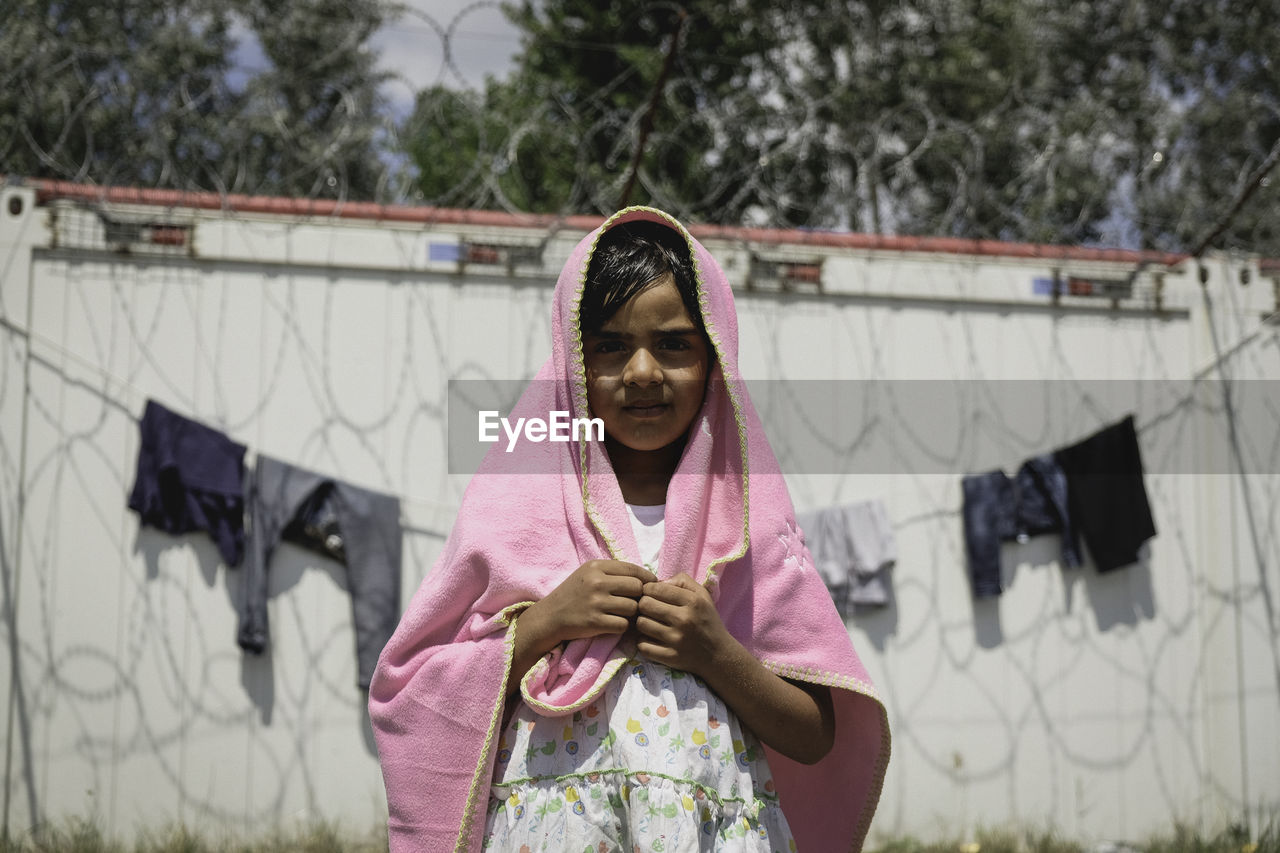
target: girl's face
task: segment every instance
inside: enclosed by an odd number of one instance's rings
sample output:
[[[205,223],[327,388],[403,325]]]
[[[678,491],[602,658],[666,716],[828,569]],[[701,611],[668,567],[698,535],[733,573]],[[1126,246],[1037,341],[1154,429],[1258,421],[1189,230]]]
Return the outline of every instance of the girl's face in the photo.
[[[588,401],[591,415],[602,419],[608,437],[633,451],[658,451],[683,438],[701,407],[709,366],[708,345],[682,301],[673,277],[669,274],[628,301],[597,333],[584,335],[583,342]]]

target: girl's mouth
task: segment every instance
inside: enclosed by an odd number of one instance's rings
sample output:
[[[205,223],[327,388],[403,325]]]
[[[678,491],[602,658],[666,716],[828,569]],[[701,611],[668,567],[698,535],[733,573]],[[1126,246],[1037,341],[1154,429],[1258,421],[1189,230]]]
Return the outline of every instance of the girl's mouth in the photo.
[[[667,405],[660,403],[654,403],[650,404],[623,406],[624,409],[630,416],[642,419],[647,419],[660,417],[667,409]]]

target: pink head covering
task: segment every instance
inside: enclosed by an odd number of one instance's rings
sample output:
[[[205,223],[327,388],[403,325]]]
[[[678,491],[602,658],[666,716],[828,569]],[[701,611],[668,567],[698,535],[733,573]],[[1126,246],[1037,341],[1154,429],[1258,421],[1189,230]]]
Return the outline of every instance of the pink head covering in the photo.
[[[684,570],[711,590],[726,628],[763,663],[781,677],[831,686],[836,719],[835,744],[824,760],[807,767],[766,748],[782,807],[803,853],[858,849],[874,813],[889,755],[887,717],[799,534],[784,479],[737,372],[737,319],[729,283],[715,260],[679,223],[661,211],[633,206],[614,215],[577,245],[556,283],[551,355],[510,416],[547,418],[555,410],[589,418],[578,312],[589,262],[601,234],[622,223],[645,219],[667,225],[687,241],[696,274],[702,317],[716,357],[705,398],[667,492],[661,576]],[[391,849],[395,851],[479,850],[514,641],[513,623],[524,606],[545,596],[582,563],[600,557],[640,562],[622,494],[602,442],[522,442],[512,454],[494,445],[464,495],[457,522],[436,565],[415,595],[379,661],[368,698],[388,796]],[[616,635],[569,642],[532,667],[520,686],[525,701],[544,715],[568,714],[592,701],[629,656]]]

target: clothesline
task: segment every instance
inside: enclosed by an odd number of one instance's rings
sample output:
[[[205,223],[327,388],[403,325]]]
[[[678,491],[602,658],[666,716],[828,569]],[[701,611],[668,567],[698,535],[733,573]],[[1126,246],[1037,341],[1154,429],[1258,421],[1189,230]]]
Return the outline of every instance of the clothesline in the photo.
[[[60,374],[65,381],[93,394],[134,422],[139,422],[135,411],[151,395],[124,378],[50,339],[20,326],[4,315],[0,315],[0,327],[19,337],[35,342],[104,379],[104,388],[94,387],[82,380],[67,376],[62,366],[34,351],[29,352],[31,359]],[[1195,373],[1189,381],[1194,382],[1204,381],[1212,371],[1237,354],[1264,333],[1268,325],[1280,319],[1280,310],[1263,318],[1261,326],[1248,334]],[[391,491],[404,504],[416,509],[450,513],[456,511],[457,504],[408,493]],[[1135,427],[1140,436],[1158,427],[1185,404],[1179,404],[1170,411],[1155,416]],[[441,538],[448,534],[441,531],[410,523],[410,515],[402,516],[405,531]],[[113,386],[132,400],[123,400],[110,390]]]
[[[1157,534],[1145,487],[1141,454],[1131,415],[1073,444],[1025,460],[1013,479],[999,469],[963,477],[961,484],[963,496],[962,511],[967,561],[975,599],[999,596],[1004,590],[1000,551],[1003,541],[1023,542],[1041,533],[1058,533],[1061,537],[1063,567],[1074,568],[1084,564],[1079,542],[1083,540],[1099,573],[1137,563],[1143,544]]]
[[[104,388],[93,387],[86,382],[66,375],[62,366],[34,350],[29,353],[30,358],[60,375],[62,379],[88,392],[136,424],[141,420],[137,412],[147,399],[152,399],[154,395],[144,391],[125,379],[48,338],[20,327],[7,317],[0,315],[0,327],[19,337],[38,343],[97,375],[104,380]],[[454,512],[457,505],[416,495],[388,492],[410,506],[432,510]],[[408,531],[430,535],[439,536],[441,532],[407,524],[403,526]],[[113,385],[125,393],[130,399],[122,399],[107,390]],[[256,456],[258,451],[250,449],[251,456]]]
[[[50,339],[17,326],[6,317],[0,314],[0,326],[20,337],[36,341],[102,378],[107,388],[114,384],[134,398],[132,402],[124,401],[101,388],[95,388],[82,381],[66,376],[61,366],[33,351],[29,356],[51,370],[59,373],[65,381],[73,383],[96,396],[136,424],[141,418],[134,411],[154,396],[121,377]],[[386,491],[386,493],[398,498],[402,504],[413,508],[452,514],[456,512],[457,504],[401,492]],[[411,514],[401,513],[401,527],[405,532],[441,539],[447,538],[448,531],[411,523]],[[259,452],[250,446],[246,465],[250,465]]]

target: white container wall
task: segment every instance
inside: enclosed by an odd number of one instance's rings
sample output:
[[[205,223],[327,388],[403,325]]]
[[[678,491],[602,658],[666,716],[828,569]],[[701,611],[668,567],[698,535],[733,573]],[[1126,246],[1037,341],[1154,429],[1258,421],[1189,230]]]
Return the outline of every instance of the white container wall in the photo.
[[[709,229],[700,232],[738,289],[742,364],[801,510],[878,497],[889,509],[899,552],[888,606],[848,613],[847,626],[889,709],[894,751],[872,836],[969,837],[979,826],[1053,827],[1082,840],[1137,840],[1181,821],[1208,829],[1280,815],[1280,392],[1280,348],[1275,271],[1248,257],[1213,256],[1198,264],[1119,253],[843,239],[837,235]],[[310,215],[305,202],[212,208],[173,196],[94,197],[86,189],[0,185],[0,566],[3,570],[4,822],[11,834],[77,815],[120,837],[175,821],[212,832],[263,833],[325,818],[362,833],[385,819],[384,795],[362,691],[357,689],[351,609],[343,566],[283,544],[271,562],[271,651],[245,657],[234,643],[240,578],[205,534],[173,536],[141,526],[126,506],[138,455],[138,419],[148,398],[220,430],[258,452],[402,499],[404,602],[434,564],[468,478],[446,463],[447,380],[530,378],[549,352],[550,287],[569,250],[591,224],[454,212]],[[975,601],[969,586],[960,511],[962,474],[1005,468],[1083,438],[1134,411],[1157,533],[1136,565],[1109,573],[1062,567],[1056,535],[1003,546],[1004,595]],[[1042,291],[1054,277],[1129,282],[1115,299],[1066,290],[1058,301]],[[793,400],[823,395],[825,387],[854,388],[859,405],[815,419]],[[518,261],[458,263],[444,248],[462,243],[525,248]],[[830,454],[820,468],[808,454],[815,445]]]

